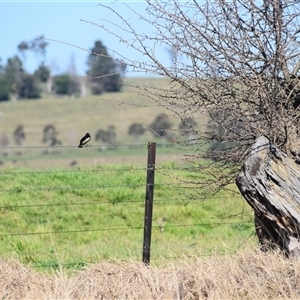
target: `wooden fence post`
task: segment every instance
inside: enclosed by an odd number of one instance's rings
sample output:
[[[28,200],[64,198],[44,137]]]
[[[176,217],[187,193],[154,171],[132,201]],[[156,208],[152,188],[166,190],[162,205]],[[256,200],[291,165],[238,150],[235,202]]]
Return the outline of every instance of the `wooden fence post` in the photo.
[[[153,201],[154,191],[154,183],[155,169],[156,147],[156,143],[149,142],[148,145],[148,150],[147,173],[147,177],[146,190],[145,203],[144,226],[143,252],[142,260],[145,265],[149,265],[150,263],[151,238],[152,224]]]

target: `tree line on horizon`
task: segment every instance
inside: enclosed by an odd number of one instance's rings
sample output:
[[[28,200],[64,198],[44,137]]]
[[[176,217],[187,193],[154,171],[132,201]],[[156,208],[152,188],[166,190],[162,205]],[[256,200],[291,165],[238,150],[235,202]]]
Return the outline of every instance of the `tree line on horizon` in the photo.
[[[20,54],[7,59],[6,63],[3,64],[0,56],[0,101],[4,101],[24,99],[38,99],[42,97],[43,92],[58,95],[81,95],[83,91],[82,83],[76,72],[74,61],[71,58],[71,64],[69,70],[53,76],[51,68],[45,64],[46,51],[48,44],[42,36],[29,41],[22,41],[17,47]],[[106,47],[100,40],[96,40],[87,58],[87,69],[86,73],[88,80],[88,87],[92,94],[98,95],[104,92],[120,92],[122,88],[126,65],[110,56]],[[32,74],[24,69],[24,64],[27,52],[32,52],[37,56],[41,56],[42,60],[38,67]],[[43,83],[46,89],[42,89]]]

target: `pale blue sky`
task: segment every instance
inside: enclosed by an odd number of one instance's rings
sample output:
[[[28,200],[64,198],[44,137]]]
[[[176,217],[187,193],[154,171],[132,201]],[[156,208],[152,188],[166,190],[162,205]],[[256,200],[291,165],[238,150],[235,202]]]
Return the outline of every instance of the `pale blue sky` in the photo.
[[[126,7],[124,3],[143,15],[145,14],[146,4],[143,0],[131,1],[87,1],[83,2],[75,1],[56,2],[36,1],[29,2],[21,1],[13,1],[5,2],[0,0],[0,57],[2,60],[2,64],[6,64],[7,59],[17,54],[22,58],[21,54],[17,51],[17,45],[22,41],[28,41],[38,36],[43,35],[47,38],[69,43],[85,49],[90,49],[94,44],[95,40],[99,39],[103,42],[105,46],[118,52],[131,59],[135,59],[142,61],[143,57],[119,42],[119,40],[98,27],[79,21],[82,19],[96,23],[100,25],[104,23],[100,19],[106,19],[121,25],[120,20],[110,13],[97,5],[101,2],[112,6],[127,19],[130,19],[131,24],[140,31],[145,32],[150,29],[138,20]],[[59,73],[67,71],[70,64],[71,57],[73,55],[75,62],[78,75],[84,75],[87,68],[86,62],[88,53],[75,47],[55,42],[50,42],[47,48],[46,59],[46,64],[50,66],[54,72]],[[41,57],[36,57],[32,54],[28,53],[23,65],[28,72],[33,72],[42,59]],[[168,55],[166,49],[159,49],[157,56],[163,61],[168,62]],[[127,76],[141,76],[141,74],[134,74],[132,73]]]

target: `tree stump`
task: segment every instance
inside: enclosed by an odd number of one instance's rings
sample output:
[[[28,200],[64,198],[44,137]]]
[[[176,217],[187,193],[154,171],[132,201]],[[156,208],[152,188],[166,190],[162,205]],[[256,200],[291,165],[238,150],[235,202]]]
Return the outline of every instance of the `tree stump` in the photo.
[[[278,247],[285,252],[287,256],[300,256],[300,243],[299,239],[300,227],[300,167],[295,161],[280,150],[265,137],[259,137],[251,148],[240,170],[236,179],[236,183],[240,191],[250,206],[254,209],[256,230],[262,250]]]

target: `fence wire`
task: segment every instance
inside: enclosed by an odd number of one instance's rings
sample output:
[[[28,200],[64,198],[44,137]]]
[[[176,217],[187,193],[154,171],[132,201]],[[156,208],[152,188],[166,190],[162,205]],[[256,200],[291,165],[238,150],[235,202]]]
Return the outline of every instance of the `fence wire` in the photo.
[[[137,226],[133,227],[111,227],[94,229],[72,230],[58,231],[36,232],[14,233],[12,233],[0,234],[0,237],[24,236],[27,236],[32,235],[30,236],[39,235],[60,234],[81,233],[91,232],[110,231],[119,231],[136,230],[140,230],[144,228],[143,226]],[[253,222],[247,221],[242,221],[244,222],[237,221],[235,222],[219,222],[209,223],[187,224],[182,224],[164,225],[164,228],[175,228],[190,227],[209,226],[213,227],[214,226],[226,225],[249,224]],[[152,228],[155,229],[161,229],[161,226],[157,226],[153,225]]]
[[[78,148],[78,144],[75,144],[71,145],[55,145],[51,146],[47,145],[36,145],[28,146],[18,145],[14,146],[6,145],[2,145],[1,144],[0,149],[58,149],[69,148],[76,149]],[[89,144],[83,147],[87,149],[90,148],[117,148],[121,147],[136,148],[142,148],[142,147],[146,148],[148,145],[148,143],[115,143],[113,144],[106,143],[102,144]],[[168,142],[156,143],[158,148],[160,147],[167,148],[173,148],[179,146],[192,146],[185,141],[178,141],[176,142],[170,143]],[[196,142],[192,144],[193,145],[203,145],[203,142]]]
[[[9,189],[0,189],[0,193],[9,193],[14,192],[18,193],[22,192],[41,191],[53,191],[57,190],[64,191],[72,190],[89,189],[97,189],[118,188],[123,188],[128,187],[130,188],[145,187],[145,184],[121,184],[119,185],[103,185],[85,186],[81,186],[59,187],[55,187],[57,186],[52,187],[32,188],[23,188],[21,187]],[[166,186],[171,187],[177,186],[177,188],[190,188],[193,183],[188,183],[190,184],[184,183],[158,183],[160,184],[155,184],[156,187]]]
[[[42,174],[63,173],[98,173],[105,172],[103,173],[113,172],[138,171],[145,171],[148,169],[145,167],[121,167],[123,168],[117,167],[119,168],[101,169],[102,168],[94,169],[88,169],[90,170],[81,169],[75,170],[77,169],[63,170],[37,170],[27,171],[29,170],[23,171],[0,171],[0,175],[14,175],[35,174]],[[157,171],[185,171],[198,172],[199,168],[192,166],[185,167],[179,166],[167,167],[169,166],[159,166],[155,167],[156,172]]]
[[[116,203],[112,201],[101,201],[95,202],[97,201],[89,202],[85,202],[63,203],[59,203],[41,204],[37,204],[15,205],[11,205],[9,204],[0,206],[0,210],[9,209],[27,208],[31,208],[38,207],[38,208],[45,207],[51,207],[72,206],[99,205],[111,205],[115,206],[116,205],[131,204],[141,203],[139,204],[144,204],[145,200],[144,199],[140,199],[138,200],[123,200],[120,202]],[[178,198],[180,199],[174,198],[163,199],[159,198],[161,199],[155,199],[155,203],[164,202],[182,202],[187,201],[187,198]],[[225,200],[229,199],[242,200],[242,198],[240,197],[214,197],[213,199],[217,200],[220,199]],[[202,198],[201,201],[203,201]]]
[[[179,192],[182,189],[190,189],[198,186],[198,183],[190,181],[180,182],[177,178],[173,176],[173,171],[199,172],[199,168],[195,166],[155,166],[156,173],[166,177],[153,185],[158,188],[163,187],[167,187],[178,191],[178,195],[173,198],[166,198],[158,197],[153,201],[156,203],[174,203],[192,201]],[[9,181],[11,176],[13,180],[17,176],[45,175],[58,174],[75,174],[82,173],[88,176],[88,174],[103,173],[105,177],[108,173],[112,173],[117,177],[119,172],[135,172],[144,173],[146,178],[147,167],[133,166],[126,166],[122,167],[116,167],[84,169],[68,169],[30,170],[21,170],[19,171],[8,169],[0,171],[0,181],[1,175]],[[63,186],[56,185],[50,186],[38,186],[31,188],[20,186],[0,189],[0,193],[15,194],[21,195],[26,192],[36,193],[36,197],[41,197],[38,192],[59,191],[89,190],[110,189],[134,189],[146,187],[146,182],[144,183],[108,184]],[[30,204],[5,203],[0,205],[0,211],[28,209],[47,207],[63,207],[103,205],[127,205],[144,204],[146,199],[127,198],[119,202],[109,201],[77,201],[69,203],[28,203]],[[111,227],[89,228],[69,230],[55,230],[31,232],[10,232],[0,234],[0,238],[5,239],[15,237],[31,236],[81,234],[92,232],[118,232],[134,230],[142,230],[145,226],[130,226],[124,227]],[[216,220],[210,223],[170,224],[164,224],[162,229],[202,227],[233,226],[254,223],[251,221],[242,220],[229,222],[215,222],[222,219],[213,219]],[[40,146],[0,146],[0,149],[44,149],[67,148],[77,148],[77,145],[66,145],[48,146],[42,145]],[[106,144],[90,145],[90,147],[105,147],[109,148],[128,147],[144,148],[145,152],[145,163],[146,161],[146,147],[149,143],[135,143],[133,144]],[[34,265],[35,268],[41,267],[45,268],[63,266],[84,266],[87,262],[82,261],[69,263]],[[179,146],[186,146],[186,142],[180,143],[161,143],[156,145],[166,148],[175,148]],[[227,196],[223,197],[214,196],[213,199],[242,199],[236,195],[231,197]],[[161,230],[162,226],[153,225],[152,228],[156,230]],[[165,180],[174,180],[177,182],[169,182]],[[196,146],[199,144],[195,143],[191,146]]]

